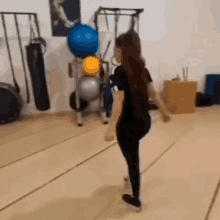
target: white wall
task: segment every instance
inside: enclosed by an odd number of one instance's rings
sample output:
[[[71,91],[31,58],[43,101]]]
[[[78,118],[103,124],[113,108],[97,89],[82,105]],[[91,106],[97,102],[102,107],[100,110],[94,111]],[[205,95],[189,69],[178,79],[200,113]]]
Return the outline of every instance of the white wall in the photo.
[[[144,12],[140,15],[140,36],[142,40],[142,50],[156,87],[159,88],[162,84],[164,79],[169,79],[173,77],[178,73],[181,74],[181,68],[186,64],[189,68],[189,78],[199,81],[199,91],[204,91],[204,75],[213,72],[220,72],[220,62],[219,58],[220,42],[220,16],[218,12],[220,5],[219,0],[187,0],[183,1],[167,0],[159,0],[149,1],[137,0],[133,1],[99,0],[95,1],[89,0],[81,0],[81,9],[82,23],[92,24],[92,18],[94,13],[100,5],[104,7],[140,8],[144,8]],[[66,38],[62,37],[51,37],[51,30],[49,8],[49,1],[41,0],[36,1],[28,0],[0,0],[1,11],[37,12],[40,22],[41,34],[47,40],[48,48],[45,57],[45,62],[49,92],[51,101],[51,107],[50,112],[64,111],[69,110],[69,95],[74,89],[73,84],[74,80],[68,77],[67,69],[67,65],[73,57],[69,51],[66,44]],[[8,32],[10,37],[10,44],[13,55],[13,61],[15,68],[17,80],[22,90],[21,96],[26,102],[26,97],[25,84],[16,34],[12,16],[7,16],[6,20]],[[0,81],[9,83],[13,83],[5,44],[0,45]],[[114,27],[113,18],[109,17],[110,27],[110,32],[106,35],[105,19],[103,15],[99,20],[99,25],[101,29],[101,48],[105,47],[109,38],[114,38],[111,32]],[[19,21],[21,28],[23,47],[28,44],[29,31],[28,20],[19,16]],[[39,113],[35,108],[30,79],[29,83],[31,94],[31,104],[25,106],[23,114],[28,114]],[[119,24],[119,33],[126,31],[129,26],[129,17],[120,17]],[[2,25],[0,25],[0,37],[4,36],[3,33]],[[110,58],[112,54],[112,49],[106,57]]]

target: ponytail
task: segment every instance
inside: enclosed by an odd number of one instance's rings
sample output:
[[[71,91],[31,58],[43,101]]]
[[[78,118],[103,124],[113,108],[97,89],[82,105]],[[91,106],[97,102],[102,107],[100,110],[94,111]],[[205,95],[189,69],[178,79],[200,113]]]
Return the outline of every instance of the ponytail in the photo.
[[[145,64],[141,58],[137,59],[133,58],[135,57],[128,56],[127,60],[128,61],[124,63],[127,70],[130,76],[129,78],[130,78],[129,82],[131,90],[139,89],[137,88],[144,83],[146,83],[143,80],[142,74],[144,70]]]
[[[133,110],[135,117],[141,117],[147,114],[148,110],[148,100],[147,87],[148,81],[147,83],[147,78],[145,75],[145,62],[143,58],[141,56],[141,49],[140,40],[137,33],[133,32],[129,32],[126,34],[124,34],[117,38],[116,42],[116,46],[121,48],[122,50],[122,66],[127,70],[128,76],[129,85],[131,94]]]

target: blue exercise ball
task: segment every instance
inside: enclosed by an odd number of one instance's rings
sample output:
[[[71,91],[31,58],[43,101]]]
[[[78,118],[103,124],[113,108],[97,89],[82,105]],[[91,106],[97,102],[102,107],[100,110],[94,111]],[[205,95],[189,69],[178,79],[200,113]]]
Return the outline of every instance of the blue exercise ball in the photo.
[[[98,31],[94,29],[90,26],[85,24],[78,24],[70,30],[68,37],[68,45],[71,51],[76,57],[83,58],[94,55],[99,49],[99,38]]]

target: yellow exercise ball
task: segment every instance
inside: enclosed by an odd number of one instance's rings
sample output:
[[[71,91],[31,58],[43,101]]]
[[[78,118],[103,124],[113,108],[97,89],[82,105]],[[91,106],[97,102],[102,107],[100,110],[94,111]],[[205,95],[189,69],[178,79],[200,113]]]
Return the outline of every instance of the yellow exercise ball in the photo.
[[[86,76],[90,76],[94,77],[98,75],[100,71],[100,61],[97,57],[93,56],[92,56],[85,58],[85,60],[83,62],[83,74],[81,75]]]

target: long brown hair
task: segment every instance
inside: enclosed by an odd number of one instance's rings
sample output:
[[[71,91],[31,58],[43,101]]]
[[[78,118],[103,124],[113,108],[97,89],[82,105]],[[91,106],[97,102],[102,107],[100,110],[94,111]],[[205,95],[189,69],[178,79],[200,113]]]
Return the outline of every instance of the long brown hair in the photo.
[[[124,66],[130,76],[129,77],[129,84],[131,92],[133,106],[135,106],[135,111],[140,117],[147,111],[146,106],[148,104],[147,83],[147,78],[145,74],[144,73],[145,66],[145,62],[143,58],[141,56],[141,46],[140,39],[137,33],[133,30],[131,30],[126,33],[121,35],[116,39],[115,46],[120,49],[121,49],[122,61],[122,66]]]

